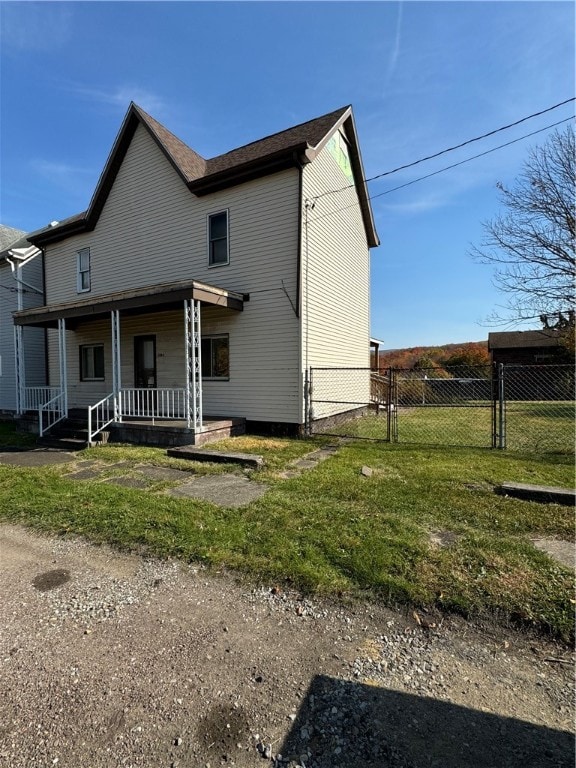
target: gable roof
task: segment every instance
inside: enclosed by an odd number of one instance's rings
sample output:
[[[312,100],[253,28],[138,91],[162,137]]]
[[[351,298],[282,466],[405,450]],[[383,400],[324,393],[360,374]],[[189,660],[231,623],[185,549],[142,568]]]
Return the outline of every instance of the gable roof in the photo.
[[[330,137],[339,127],[344,126],[350,138],[350,154],[369,246],[374,247],[379,244],[368,195],[351,107],[348,106],[256,141],[207,160],[202,157],[134,103],[131,103],[99,180],[88,209],[84,212],[33,233],[28,238],[37,246],[60,240],[77,233],[94,229],[137,127],[141,125],[145,128],[191,192],[200,196],[290,167],[299,167],[312,161]]]

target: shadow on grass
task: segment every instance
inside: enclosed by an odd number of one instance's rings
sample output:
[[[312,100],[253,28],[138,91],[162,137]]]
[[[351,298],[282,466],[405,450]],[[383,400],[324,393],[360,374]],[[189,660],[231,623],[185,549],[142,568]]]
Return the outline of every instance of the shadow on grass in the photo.
[[[470,709],[447,702],[319,675],[312,682],[291,730],[279,751],[284,759],[312,768],[570,768],[574,765],[574,743],[572,734],[518,720]]]

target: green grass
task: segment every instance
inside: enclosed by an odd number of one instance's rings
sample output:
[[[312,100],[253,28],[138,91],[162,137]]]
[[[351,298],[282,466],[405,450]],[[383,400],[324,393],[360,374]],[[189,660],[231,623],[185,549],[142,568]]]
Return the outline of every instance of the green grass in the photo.
[[[36,443],[36,436],[30,433],[17,431],[13,422],[0,422],[0,450],[4,450],[7,448],[25,448],[34,446]]]
[[[575,478],[571,456],[525,454],[474,449],[422,447],[362,442],[345,442],[334,457],[287,481],[277,475],[290,461],[320,446],[314,441],[236,438],[220,445],[239,451],[249,450],[266,456],[268,470],[250,474],[255,482],[266,479],[270,490],[256,502],[239,509],[226,509],[208,503],[90,481],[73,481],[64,476],[70,467],[23,468],[0,465],[0,518],[59,534],[78,533],[92,540],[162,556],[173,556],[217,567],[229,567],[267,583],[284,582],[307,591],[329,594],[343,593],[379,599],[385,603],[430,606],[471,616],[513,617],[551,632],[554,636],[569,639],[573,628],[572,573],[532,547],[531,538],[550,536],[574,540],[573,509],[553,504],[537,504],[494,495],[493,486],[505,480],[572,487]],[[167,459],[160,449],[106,446],[79,453],[78,458],[161,464]],[[450,533],[455,541],[443,549],[431,543],[430,532]],[[223,466],[185,462],[189,471],[223,471]],[[362,476],[361,469],[365,464],[375,470],[370,478]]]
[[[476,405],[475,407],[453,406],[448,407],[428,406],[399,408],[397,416],[398,443],[476,447],[490,447],[492,443],[491,410],[490,405]],[[574,404],[569,402],[522,402],[510,401],[506,408],[506,450],[521,451],[574,453],[575,421]],[[386,439],[387,435],[386,412],[382,411],[378,416],[372,415],[349,421],[334,430],[337,434],[363,438]]]

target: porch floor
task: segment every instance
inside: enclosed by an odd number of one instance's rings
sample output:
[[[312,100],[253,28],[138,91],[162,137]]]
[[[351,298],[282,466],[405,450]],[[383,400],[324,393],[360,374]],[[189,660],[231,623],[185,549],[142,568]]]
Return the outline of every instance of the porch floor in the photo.
[[[231,417],[216,415],[207,415],[203,417],[201,432],[195,433],[193,428],[189,428],[185,420],[174,420],[134,418],[124,417],[123,422],[113,422],[107,428],[110,434],[110,440],[114,442],[127,442],[141,444],[169,446],[192,445],[198,446],[228,437],[241,435],[245,433],[245,419],[240,417]]]
[[[121,424],[128,424],[131,426],[156,427],[161,428],[165,427],[181,429],[188,429],[186,419],[178,420],[129,417],[123,417]],[[203,416],[202,425],[202,432],[211,431],[218,429],[235,426],[241,426],[245,424],[245,419],[240,417],[232,417],[212,415]]]

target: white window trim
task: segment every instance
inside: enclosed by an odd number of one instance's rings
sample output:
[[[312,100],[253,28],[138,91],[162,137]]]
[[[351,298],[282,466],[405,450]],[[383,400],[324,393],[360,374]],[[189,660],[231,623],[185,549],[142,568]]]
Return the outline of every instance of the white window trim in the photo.
[[[106,381],[105,370],[105,347],[104,343],[95,342],[97,343],[85,344],[79,344],[79,363],[80,367],[79,372],[79,381],[82,382]],[[83,376],[83,350],[87,348],[93,349],[98,348],[102,348],[103,352],[104,376],[100,377],[91,377]]]
[[[208,261],[208,268],[215,268],[225,266],[230,263],[230,219],[229,208],[220,210],[207,214],[207,239]],[[226,241],[227,249],[226,247],[227,257],[225,262],[211,263],[210,260],[211,254],[210,224],[211,218],[225,213],[226,215]]]
[[[91,256],[89,247],[85,247],[77,251],[76,257],[77,259],[77,293],[91,292]],[[81,263],[82,255],[86,253],[88,256],[88,270],[81,270]],[[86,273],[88,274],[88,282],[89,284],[87,288],[82,288],[82,275]]]

